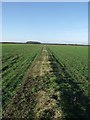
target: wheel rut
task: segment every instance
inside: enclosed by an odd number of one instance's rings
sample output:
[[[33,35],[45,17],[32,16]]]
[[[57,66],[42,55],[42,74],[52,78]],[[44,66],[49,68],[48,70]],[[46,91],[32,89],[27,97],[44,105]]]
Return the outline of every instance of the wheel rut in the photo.
[[[36,119],[39,120],[45,119],[50,120],[60,119],[59,120],[62,118],[62,111],[60,105],[59,106],[60,100],[60,93],[58,90],[58,86],[56,82],[56,77],[53,72],[53,69],[51,65],[50,57],[47,50],[45,46],[44,46],[41,53],[38,57],[35,63],[32,68],[31,68],[27,77],[22,84],[22,85],[18,90],[15,95],[12,99],[11,103],[8,105],[6,110],[3,116],[3,118],[13,118],[11,119],[20,118],[26,118],[32,120]]]
[[[79,83],[75,79],[71,77],[64,65],[60,64],[53,54],[50,50],[47,50],[46,46],[44,46],[41,52],[35,61],[33,65],[28,72],[27,76],[25,78],[22,83],[22,84],[12,99],[11,103],[9,104],[3,114],[3,118],[9,118],[12,120],[17,120],[17,118],[21,119],[30,120],[67,120],[74,119],[76,120],[81,119],[88,120],[88,100],[87,96],[85,96],[84,92],[80,87]]]

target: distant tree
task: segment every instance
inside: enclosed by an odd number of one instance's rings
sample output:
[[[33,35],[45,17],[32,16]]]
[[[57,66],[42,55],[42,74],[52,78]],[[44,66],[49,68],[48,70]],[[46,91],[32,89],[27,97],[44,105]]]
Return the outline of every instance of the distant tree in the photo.
[[[25,43],[30,44],[42,44],[40,42],[34,41],[28,41]]]

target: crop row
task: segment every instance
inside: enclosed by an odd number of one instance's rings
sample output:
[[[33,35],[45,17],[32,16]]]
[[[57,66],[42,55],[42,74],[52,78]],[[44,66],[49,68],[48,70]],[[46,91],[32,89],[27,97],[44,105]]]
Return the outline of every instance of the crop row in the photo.
[[[41,46],[39,45],[22,45],[16,44],[18,45],[14,45],[8,44],[10,45],[3,45],[2,48],[2,64],[3,62],[2,67],[2,84],[3,88],[2,86],[3,98],[2,96],[3,100],[3,108],[5,108],[8,104],[10,101],[10,100],[15,93],[19,85],[23,84],[22,83],[23,75],[24,77],[25,73],[28,69],[32,63],[34,59],[40,51],[41,50]]]
[[[84,46],[48,46],[48,48],[52,53],[58,61],[61,65],[62,63],[63,68],[65,68],[69,74],[69,76],[70,74],[72,78],[75,79],[75,80],[81,87],[87,96],[88,96],[88,47]]]
[[[88,109],[90,105],[90,102],[88,94],[88,56],[88,47],[80,46],[48,46],[47,49],[48,47],[49,55],[50,53],[53,57],[53,61],[56,60],[56,64],[52,64],[53,69],[57,79],[56,81],[59,88],[61,100],[60,102],[61,108],[63,112],[63,118],[65,118],[65,120],[70,119],[82,119],[87,120],[89,116],[89,111]],[[56,69],[56,73],[55,70],[55,69]]]

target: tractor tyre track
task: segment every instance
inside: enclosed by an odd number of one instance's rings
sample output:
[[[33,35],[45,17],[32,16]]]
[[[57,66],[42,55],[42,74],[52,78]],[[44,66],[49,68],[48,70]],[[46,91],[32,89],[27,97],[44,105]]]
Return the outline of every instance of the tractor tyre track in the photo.
[[[39,120],[46,119],[48,120],[61,119],[62,113],[60,106],[58,106],[60,98],[60,94],[57,90],[57,86],[55,82],[56,78],[54,74],[53,75],[53,70],[50,63],[49,59],[48,50],[47,52],[46,47],[44,47],[40,55],[33,66],[29,72],[28,76],[22,85],[19,89],[16,94],[12,99],[12,101],[8,106],[5,113],[4,114],[3,118],[13,118],[11,119],[20,118],[24,118],[32,120],[36,119]]]

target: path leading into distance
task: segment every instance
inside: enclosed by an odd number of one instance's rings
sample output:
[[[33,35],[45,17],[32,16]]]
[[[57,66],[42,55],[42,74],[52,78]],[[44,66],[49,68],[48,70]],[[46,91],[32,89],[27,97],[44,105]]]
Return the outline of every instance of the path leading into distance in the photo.
[[[87,111],[84,110],[87,108],[87,103],[84,102],[89,100],[87,98],[83,93],[83,92],[76,81],[73,79],[62,65],[63,64],[58,63],[58,60],[54,57],[53,52],[52,54],[49,50],[48,51],[46,46],[44,46],[41,52],[37,57],[33,63],[31,68],[28,71],[26,75],[22,81],[21,87],[18,89],[15,95],[12,99],[12,100],[7,107],[5,112],[3,115],[4,117],[2,118],[11,118],[11,120],[16,120],[14,119],[20,118],[20,119],[24,118],[27,120],[62,120],[63,117],[66,120],[70,118],[71,119],[75,118],[73,119],[83,118],[83,117],[87,120]]]
[[[60,97],[60,93],[57,89],[58,85],[57,87],[56,81],[55,83],[56,78],[53,72],[53,67],[52,69],[50,57],[48,54],[48,51],[47,51],[45,46],[42,50],[41,54],[38,57],[34,65],[30,70],[28,76],[24,82],[23,82],[21,87],[17,92],[15,96],[13,97],[12,101],[8,106],[4,115],[4,117],[9,118],[29,118],[37,120],[40,119],[46,119],[44,118],[50,119],[52,120],[57,118],[60,119],[62,115],[62,112],[59,105]]]

